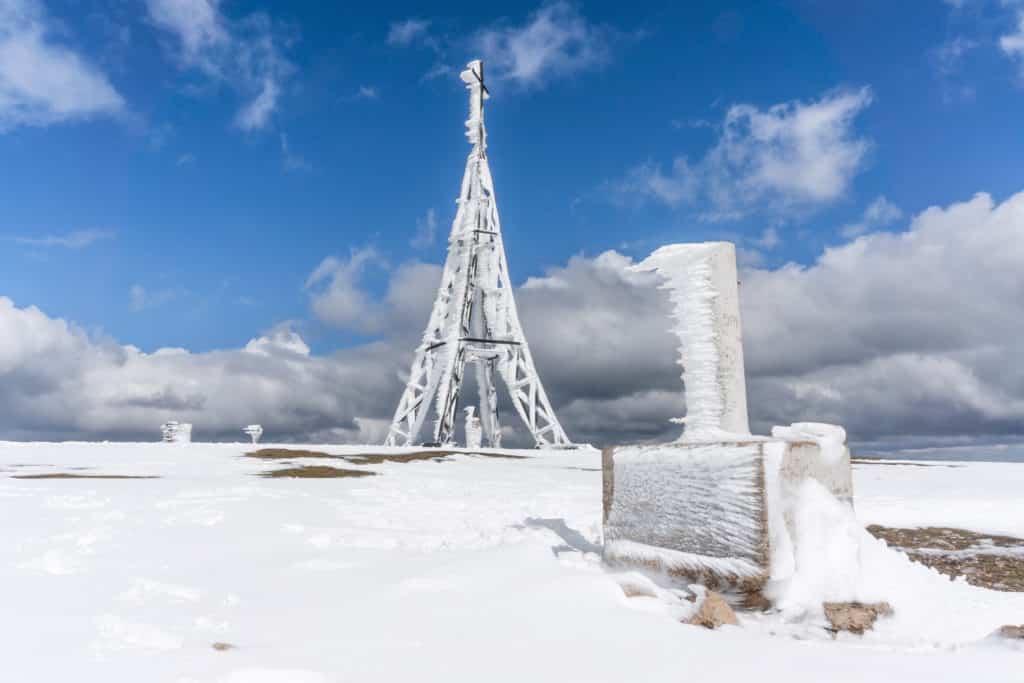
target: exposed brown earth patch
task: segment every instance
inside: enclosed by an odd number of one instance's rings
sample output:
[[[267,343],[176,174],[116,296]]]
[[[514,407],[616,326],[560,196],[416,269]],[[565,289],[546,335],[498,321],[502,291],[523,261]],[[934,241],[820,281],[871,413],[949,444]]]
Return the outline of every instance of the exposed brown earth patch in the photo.
[[[37,474],[12,475],[11,478],[18,479],[156,479],[162,477],[155,475],[117,475],[95,474],[55,473],[43,473]]]
[[[982,534],[962,529],[942,527],[897,528],[872,525],[866,528],[873,535],[886,541],[890,546],[907,553],[910,558],[951,577],[963,576],[972,585],[1008,592],[1024,592],[1024,539],[998,535]]]
[[[348,469],[326,466],[314,465],[316,466],[300,466],[262,472],[257,476],[268,478],[356,478],[377,475],[372,471]]]
[[[378,465],[386,462],[399,463],[409,463],[409,462],[430,460],[436,462],[443,462],[447,460],[448,456],[455,454],[453,451],[424,451],[420,452],[395,454],[358,454],[347,456],[343,458],[354,464],[361,464]]]
[[[345,459],[341,456],[315,451],[293,449],[267,448],[251,452],[246,453],[245,456],[254,458],[275,460],[297,458],[312,458]]]
[[[237,649],[237,646],[230,643],[222,642],[214,642],[211,647],[217,651],[227,651]]]

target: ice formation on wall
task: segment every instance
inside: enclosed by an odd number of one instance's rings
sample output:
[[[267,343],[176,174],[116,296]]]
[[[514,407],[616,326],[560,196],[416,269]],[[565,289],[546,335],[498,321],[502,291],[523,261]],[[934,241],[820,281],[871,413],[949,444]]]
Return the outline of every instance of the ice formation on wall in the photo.
[[[686,426],[681,440],[696,441],[721,439],[736,435],[749,435],[737,279],[734,246],[726,241],[691,244],[674,244],[659,248],[633,269],[641,271],[655,271],[665,278],[662,288],[667,290],[674,308],[675,332],[680,340],[680,362],[683,368],[687,413],[681,420]]]

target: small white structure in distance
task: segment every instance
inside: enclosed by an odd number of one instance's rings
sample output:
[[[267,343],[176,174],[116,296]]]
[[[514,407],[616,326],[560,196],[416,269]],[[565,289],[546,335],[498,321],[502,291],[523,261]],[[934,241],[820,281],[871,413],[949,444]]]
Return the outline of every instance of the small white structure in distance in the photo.
[[[263,429],[261,425],[257,424],[247,425],[242,431],[250,437],[253,444],[257,444],[263,433]]]
[[[161,426],[162,440],[168,443],[191,443],[192,423],[180,423],[176,421],[168,421]]]
[[[475,406],[469,406],[465,408],[465,431],[466,447],[472,449],[477,449],[481,447],[482,443],[482,430],[481,419],[475,415]]]
[[[634,268],[661,274],[671,298],[685,386],[687,415],[679,420],[685,427],[681,437],[672,443],[617,446],[605,449],[603,460],[605,562],[655,570],[685,582],[757,594],[771,581],[784,580],[793,574],[800,541],[794,527],[794,502],[805,481],[815,481],[837,499],[852,505],[852,474],[844,429],[828,425],[804,422],[773,430],[772,437],[752,436],[748,424],[735,250],[728,242],[668,245],[657,250]]]

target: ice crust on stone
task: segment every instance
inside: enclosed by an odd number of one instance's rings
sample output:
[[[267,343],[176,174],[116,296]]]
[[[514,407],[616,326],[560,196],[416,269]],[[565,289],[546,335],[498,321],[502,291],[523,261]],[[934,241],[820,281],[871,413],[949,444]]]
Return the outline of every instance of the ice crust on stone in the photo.
[[[759,484],[759,442],[722,445],[652,446],[623,447],[616,450],[614,458],[614,493],[606,527],[606,541],[613,542],[605,554],[628,549],[631,556],[642,551],[652,555],[664,547],[671,555],[658,557],[680,564],[680,568],[715,572],[724,567],[735,568],[737,577],[746,577],[758,573],[757,565],[765,563],[762,544],[762,511]],[[633,542],[630,546],[618,545],[620,540]]]
[[[627,560],[631,564],[642,564],[654,562],[668,571],[672,571],[697,574],[708,572],[718,575],[743,578],[760,576],[761,571],[756,565],[742,558],[734,557],[713,557],[663,548],[628,540],[615,540],[607,543],[606,554],[620,560]]]

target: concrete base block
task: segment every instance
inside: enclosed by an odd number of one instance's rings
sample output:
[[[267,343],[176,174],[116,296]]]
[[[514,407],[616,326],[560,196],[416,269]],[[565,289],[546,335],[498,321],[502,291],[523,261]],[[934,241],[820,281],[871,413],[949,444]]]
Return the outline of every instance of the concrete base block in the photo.
[[[604,560],[610,564],[651,570],[683,583],[699,583],[711,588],[756,593],[770,578],[777,553],[793,553],[787,502],[795,496],[801,482],[809,478],[817,480],[840,499],[852,501],[852,483],[848,450],[842,458],[831,452],[825,458],[817,443],[753,437],[748,440],[717,442],[679,442],[667,444],[610,447],[603,452],[604,518]]]

